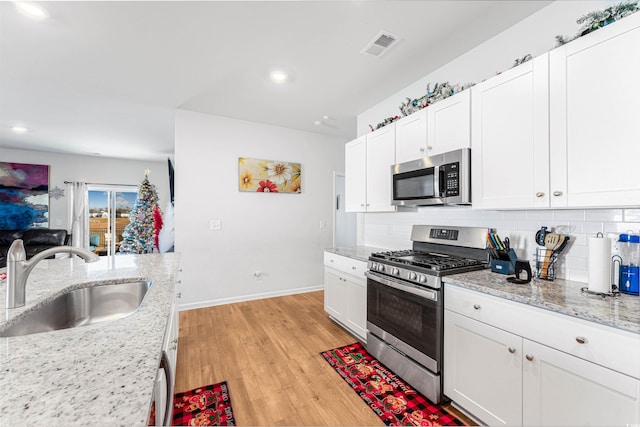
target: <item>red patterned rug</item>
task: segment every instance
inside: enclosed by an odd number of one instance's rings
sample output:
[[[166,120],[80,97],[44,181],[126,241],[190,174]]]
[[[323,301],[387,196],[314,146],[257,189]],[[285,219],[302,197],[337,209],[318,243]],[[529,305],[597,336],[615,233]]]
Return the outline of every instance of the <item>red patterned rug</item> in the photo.
[[[190,391],[175,394],[172,425],[177,426],[235,426],[235,421],[230,399],[228,387],[226,381],[216,384],[200,387]]]
[[[324,358],[368,405],[387,426],[463,426],[464,423],[439,406],[432,403],[425,397],[408,385],[382,364],[372,357],[360,343],[356,343],[347,346],[326,351],[321,353]]]

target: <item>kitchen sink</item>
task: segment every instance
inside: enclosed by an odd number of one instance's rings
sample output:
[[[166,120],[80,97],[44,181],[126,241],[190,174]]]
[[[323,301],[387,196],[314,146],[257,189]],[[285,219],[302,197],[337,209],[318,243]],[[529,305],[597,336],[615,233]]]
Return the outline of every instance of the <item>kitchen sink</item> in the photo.
[[[151,286],[152,281],[137,280],[123,283],[93,284],[66,292],[22,315],[14,322],[10,326],[0,329],[0,337],[12,337],[71,328],[116,320],[128,316],[137,310]]]

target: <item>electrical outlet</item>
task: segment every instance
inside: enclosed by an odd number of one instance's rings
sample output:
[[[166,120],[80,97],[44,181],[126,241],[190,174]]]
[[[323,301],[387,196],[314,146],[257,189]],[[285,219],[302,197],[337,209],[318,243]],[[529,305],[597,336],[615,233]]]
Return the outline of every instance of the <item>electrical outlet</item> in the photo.
[[[215,220],[211,220],[210,223],[210,229],[213,231],[220,231],[222,226],[221,224],[221,220],[217,219]]]
[[[326,221],[322,220],[320,220],[319,225],[320,229],[325,229],[326,227]]]
[[[261,280],[262,276],[262,272],[259,270],[258,270],[253,273],[254,280]]]

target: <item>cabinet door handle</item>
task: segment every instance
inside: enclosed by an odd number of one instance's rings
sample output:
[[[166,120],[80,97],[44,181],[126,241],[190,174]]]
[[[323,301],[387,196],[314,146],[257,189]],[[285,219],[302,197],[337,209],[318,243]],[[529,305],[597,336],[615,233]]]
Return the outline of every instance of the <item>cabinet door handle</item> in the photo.
[[[352,266],[352,268],[351,266],[352,270],[356,270],[356,266]]]
[[[561,191],[554,191],[553,194],[554,196],[558,197],[563,195],[563,192]]]
[[[541,198],[545,196],[545,193],[543,192],[537,192],[536,195],[537,198]]]
[[[419,151],[422,152],[426,151],[425,150],[425,148],[424,147],[420,147]]]
[[[430,145],[428,145],[427,148],[428,150],[432,150],[434,148]]]
[[[478,304],[474,304],[473,307],[475,310],[478,310],[482,307]]]
[[[525,356],[528,361],[532,361],[534,360],[534,356],[530,355],[527,355]]]
[[[576,341],[580,344],[586,344],[588,342],[587,338],[579,336],[577,338],[576,336]]]
[[[177,298],[181,298],[181,292],[177,294],[176,297]]]
[[[512,347],[508,347],[508,351],[512,354],[514,354],[516,351],[516,349]]]

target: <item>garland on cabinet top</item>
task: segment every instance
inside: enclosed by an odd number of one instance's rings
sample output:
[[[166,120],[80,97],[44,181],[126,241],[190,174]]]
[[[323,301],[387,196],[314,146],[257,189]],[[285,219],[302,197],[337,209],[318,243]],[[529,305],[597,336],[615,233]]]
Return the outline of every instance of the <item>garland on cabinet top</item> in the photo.
[[[402,116],[387,117],[384,121],[377,124],[375,128],[371,125],[369,125],[372,132],[398,120],[399,118],[407,116],[428,106],[437,102],[445,99],[474,85],[476,83],[467,83],[450,85],[448,81],[443,83],[436,83],[432,91],[430,88],[430,83],[427,84],[426,90],[426,94],[420,98],[416,99],[412,99],[407,97],[407,101],[401,104],[399,108],[401,112]]]
[[[582,26],[577,34],[572,37],[568,37],[561,35],[556,36],[556,47],[560,46],[632,14],[640,10],[638,6],[638,0],[629,0],[609,7],[600,11],[594,11],[582,16],[575,21]],[[446,81],[445,83],[435,83],[433,91],[430,91],[428,83],[427,88],[427,93],[423,97],[416,99],[406,98],[407,102],[401,104],[400,109],[402,116],[395,116],[386,118],[374,127],[369,125],[372,132],[398,120],[399,118],[407,116],[438,101],[442,100],[474,85],[474,83],[458,84],[452,86]],[[527,54],[521,58],[516,58],[512,68],[516,67],[532,59],[532,54]]]
[[[581,17],[575,21],[582,25],[577,34],[571,37],[567,37],[563,35],[556,36],[556,48],[587,34],[634,13],[640,10],[638,6],[638,0],[632,0],[627,2],[623,2],[609,7],[603,10],[593,11]]]

